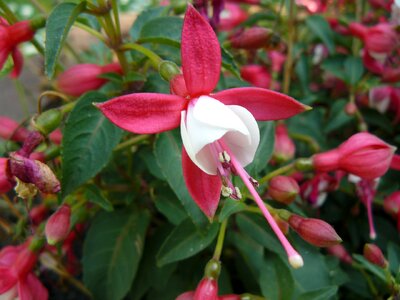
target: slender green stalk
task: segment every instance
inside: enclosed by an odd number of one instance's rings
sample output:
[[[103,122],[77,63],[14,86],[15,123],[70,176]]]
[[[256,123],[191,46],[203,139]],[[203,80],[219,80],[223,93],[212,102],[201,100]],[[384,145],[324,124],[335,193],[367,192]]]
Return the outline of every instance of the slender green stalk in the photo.
[[[224,242],[228,219],[225,219],[221,224],[218,235],[217,242],[214,253],[213,257],[216,261],[220,261],[220,257],[222,252]]]
[[[291,77],[292,70],[293,56],[293,47],[295,35],[295,16],[294,9],[295,7],[294,0],[290,0],[289,3],[289,17],[287,25],[288,25],[288,33],[287,50],[288,48],[286,62],[284,66],[284,75],[283,90],[282,90],[284,94],[288,94],[289,93]]]
[[[291,171],[294,170],[295,164],[293,163],[291,163],[287,165],[277,169],[272,172],[269,173],[265,176],[259,180],[258,180],[260,184],[268,182],[268,181],[274,177]]]
[[[310,136],[305,135],[296,133],[291,133],[290,136],[294,139],[307,143],[313,152],[318,152],[320,151],[320,147],[316,140]]]
[[[155,53],[149,49],[142,46],[138,44],[134,43],[129,43],[125,44],[119,49],[123,51],[132,50],[137,51],[143,54],[150,59],[151,62],[154,68],[158,69],[159,65],[162,61],[161,57],[160,57]]]
[[[27,118],[30,114],[29,110],[29,107],[26,94],[25,89],[20,80],[18,79],[13,80],[16,90],[19,96],[18,98],[22,109],[22,110]]]
[[[115,26],[115,30],[117,35],[117,38],[118,36],[120,40],[121,38],[121,29],[119,15],[118,4],[116,0],[111,0],[111,2],[113,14]]]
[[[151,136],[149,135],[138,135],[124,142],[119,144],[119,145],[115,147],[114,151],[119,151],[128,147],[132,146],[141,142],[149,138]]]
[[[99,32],[88,26],[78,22],[75,22],[73,26],[74,26],[83,30],[87,32],[95,37],[101,41],[105,44],[107,44],[107,42],[104,36]]]

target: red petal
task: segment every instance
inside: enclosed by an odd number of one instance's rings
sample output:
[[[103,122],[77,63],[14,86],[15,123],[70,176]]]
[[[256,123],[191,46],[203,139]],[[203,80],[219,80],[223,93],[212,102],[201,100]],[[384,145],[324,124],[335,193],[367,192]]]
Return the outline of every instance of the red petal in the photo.
[[[181,51],[182,63],[182,68],[188,92],[192,97],[204,94],[208,94],[214,89],[218,82],[220,74],[221,62],[221,55],[219,42],[212,28],[206,20],[190,5],[189,5],[185,15],[182,33]]]
[[[48,292],[47,290],[38,278],[32,274],[29,274],[27,277],[19,281],[18,288],[19,299],[22,300],[47,300],[48,298]]]
[[[204,172],[195,165],[191,160],[188,155],[186,151],[183,146],[182,151],[182,161],[183,173],[188,190],[194,200],[201,210],[209,217],[213,217],[217,208],[220,199],[220,195],[222,183],[219,177],[215,175],[209,175]]]
[[[13,273],[9,267],[1,266],[0,267],[0,294],[2,294],[6,292],[12,288],[17,282],[17,278],[16,277]]]
[[[21,52],[17,49],[14,49],[11,54],[14,62],[14,66],[13,70],[10,75],[11,78],[17,78],[20,74],[22,70],[23,64],[23,56]]]
[[[181,112],[185,107],[186,103],[182,97],[171,95],[151,93],[136,93],[115,98],[106,102],[97,104],[97,106],[108,119],[116,125],[128,131],[140,134],[155,133],[169,130],[177,127],[180,123]]]
[[[398,155],[394,154],[392,159],[390,167],[391,169],[398,170],[400,171],[400,155]]]
[[[211,96],[227,105],[238,105],[243,107],[250,111],[257,120],[262,121],[285,119],[309,109],[309,107],[302,104],[287,95],[266,89],[248,87],[250,88],[235,88],[222,91],[212,95]]]

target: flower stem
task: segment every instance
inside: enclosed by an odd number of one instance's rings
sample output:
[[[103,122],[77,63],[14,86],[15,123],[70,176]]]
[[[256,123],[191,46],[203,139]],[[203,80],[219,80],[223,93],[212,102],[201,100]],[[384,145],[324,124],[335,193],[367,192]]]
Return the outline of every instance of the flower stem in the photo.
[[[83,30],[92,35],[101,41],[105,44],[107,44],[107,42],[104,36],[99,32],[90,27],[78,22],[75,22],[73,26],[74,26]]]
[[[12,202],[9,197],[5,194],[2,195],[2,196],[6,203],[10,209],[19,220],[20,218],[20,220],[24,218],[24,216],[18,211],[20,210],[17,210]]]
[[[226,219],[221,223],[221,227],[220,227],[216,246],[213,257],[216,261],[220,261],[220,257],[222,252],[225,235],[227,226],[227,223],[228,219]]]
[[[119,49],[123,51],[130,50],[132,50],[137,51],[149,58],[154,68],[158,69],[159,66],[162,61],[161,57],[160,57],[155,53],[149,49],[142,46],[138,44],[134,43],[129,43],[125,44]]]
[[[134,137],[124,142],[119,144],[119,145],[115,147],[114,151],[119,151],[126,148],[139,143],[142,141],[143,141],[150,137],[150,135],[137,135],[139,136],[134,136]]]
[[[294,9],[295,7],[294,0],[290,0],[289,3],[289,11],[288,30],[288,34],[287,57],[286,62],[284,66],[284,77],[283,88],[282,90],[284,94],[288,94],[289,93],[291,77],[292,70],[293,54],[293,48],[295,33],[295,16]]]
[[[294,133],[290,133],[290,135],[293,139],[297,140],[302,141],[308,144],[312,151],[315,152],[315,153],[320,151],[320,147],[316,140],[310,136],[304,135],[305,134]]]
[[[258,181],[260,184],[268,182],[268,181],[274,177],[288,172],[294,169],[294,163],[291,163],[287,165],[277,169],[272,172],[269,173],[259,180]]]

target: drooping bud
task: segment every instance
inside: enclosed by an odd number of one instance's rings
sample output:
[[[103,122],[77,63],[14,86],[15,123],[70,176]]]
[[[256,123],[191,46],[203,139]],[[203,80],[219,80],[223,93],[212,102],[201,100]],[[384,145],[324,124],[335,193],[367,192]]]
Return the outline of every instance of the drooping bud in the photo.
[[[351,255],[349,254],[343,245],[339,244],[337,245],[331,246],[327,248],[328,253],[339,258],[340,261],[347,264],[351,264],[353,260],[352,259]]]
[[[242,78],[246,81],[252,84],[253,86],[258,87],[265,88],[269,88],[271,84],[271,76],[268,70],[264,66],[256,65],[246,65],[242,67],[241,66],[240,73]]]
[[[44,135],[47,135],[55,130],[60,125],[62,118],[62,114],[60,110],[58,109],[51,109],[44,112],[37,117],[32,119],[32,121],[33,127]]]
[[[45,164],[39,161],[26,158],[16,153],[10,153],[10,173],[16,177],[23,182],[33,184],[43,193],[57,193],[60,189],[60,183],[50,168]]]
[[[56,85],[60,91],[66,94],[73,96],[79,96],[88,91],[97,89],[104,85],[108,80],[104,78],[100,78],[100,74],[101,75],[108,73],[113,73],[122,74],[122,70],[120,65],[116,63],[112,63],[104,66],[93,64],[82,64],[76,65],[68,69],[58,76]]]
[[[193,300],[218,300],[218,285],[216,280],[211,278],[206,278],[206,277],[201,280],[196,289],[194,295]]]
[[[382,268],[385,268],[388,264],[380,248],[377,246],[373,244],[364,244],[363,254],[366,259],[373,264],[378,266]]]
[[[293,141],[289,136],[288,131],[286,125],[285,125],[281,123],[276,126],[275,131],[275,141],[274,148],[273,159],[279,163],[282,163],[287,161],[293,158],[295,154],[295,145]]]
[[[186,97],[189,95],[187,90],[184,77],[180,74],[181,75],[177,75],[170,80],[170,90],[171,94],[174,94],[182,97]]]
[[[375,136],[366,132],[362,132],[352,136],[337,148],[329,151],[314,155],[313,158],[313,165],[316,170],[322,172],[327,172],[337,170],[342,170],[365,179],[374,179],[381,176],[387,172],[391,162],[395,148],[391,146]]]
[[[0,137],[6,140],[12,140],[18,142],[23,142],[26,138],[28,136],[29,132],[26,128],[20,126],[20,124],[14,120],[8,117],[4,116],[0,116]]]
[[[57,244],[59,242],[64,240],[68,235],[70,231],[71,208],[68,205],[64,204],[49,218],[46,224],[45,229],[45,233],[48,244],[53,245]]]
[[[318,247],[329,247],[340,243],[342,240],[338,235],[331,225],[319,219],[311,218],[304,218],[300,216],[292,214],[289,219],[289,224],[292,229],[297,233],[306,241],[311,244]]]
[[[270,180],[269,185],[268,193],[274,200],[287,205],[291,204],[295,199],[298,194],[300,189],[298,184],[293,178],[286,176],[276,176]]]
[[[8,166],[8,159],[6,158],[0,158],[0,194],[6,193],[12,189],[14,185],[14,183],[9,173]]]
[[[230,38],[231,44],[233,48],[246,49],[256,49],[268,46],[274,36],[272,31],[266,28],[260,27],[252,27],[241,32]]]

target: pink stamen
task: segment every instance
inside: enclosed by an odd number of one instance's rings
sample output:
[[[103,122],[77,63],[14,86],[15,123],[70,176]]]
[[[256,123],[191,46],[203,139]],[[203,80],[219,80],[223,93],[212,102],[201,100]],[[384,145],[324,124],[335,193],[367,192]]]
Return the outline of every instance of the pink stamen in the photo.
[[[254,199],[261,210],[264,216],[281,243],[285,250],[287,254],[290,263],[294,268],[298,268],[303,266],[303,260],[299,253],[294,249],[280,229],[276,222],[268,210],[263,201],[258,194],[249,177],[247,173],[221,138],[217,143],[219,142],[225,150],[231,156],[231,161],[237,172],[254,198]]]

